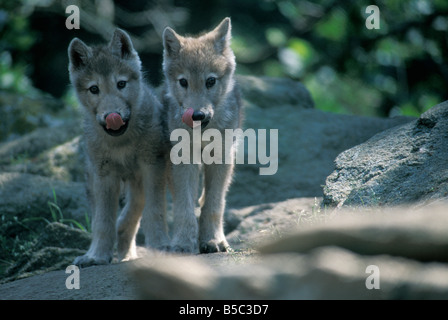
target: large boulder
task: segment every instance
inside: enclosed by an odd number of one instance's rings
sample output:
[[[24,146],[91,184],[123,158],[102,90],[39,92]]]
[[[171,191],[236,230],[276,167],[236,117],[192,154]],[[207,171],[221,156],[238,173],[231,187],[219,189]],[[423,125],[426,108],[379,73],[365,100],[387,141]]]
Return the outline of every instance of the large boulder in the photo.
[[[20,138],[0,145],[0,170],[8,172],[28,173],[47,177],[68,182],[71,181],[84,181],[85,175],[84,154],[82,150],[82,139],[79,134],[68,133],[67,128],[61,128],[42,128]]]
[[[29,96],[5,91],[0,91],[0,109],[2,112],[2,120],[0,123],[0,142],[12,140],[22,135],[33,131],[38,128],[45,127],[52,127],[61,122],[58,113],[65,105],[59,100],[47,95],[39,93],[35,93]]]
[[[448,102],[444,102],[426,112],[418,119],[411,122],[380,133],[367,141],[340,154],[335,161],[335,170],[328,176],[324,190],[323,205],[334,206],[350,205],[354,206],[373,205],[393,205],[426,201],[433,201],[439,199],[447,199],[448,193]]]
[[[135,261],[131,264],[140,298],[148,299],[335,299],[448,299],[448,275],[446,251],[448,247],[448,237],[446,231],[448,219],[446,206],[427,206],[417,210],[408,208],[384,210],[333,211],[324,223],[316,223],[296,230],[260,247],[261,255],[234,263],[208,264],[203,257],[161,257],[156,260],[146,258]]]
[[[81,225],[86,229],[91,221],[88,217],[90,209],[86,200],[84,184],[80,182],[65,182],[37,175],[12,172],[0,173],[0,232],[1,238],[0,255],[2,259],[0,266],[0,279],[3,276],[5,265],[13,265],[15,272],[13,277],[18,277],[20,273],[30,274],[34,268],[39,269],[50,264],[61,265],[57,262],[73,259],[73,255],[80,255],[80,249],[73,250],[68,248],[48,249],[36,251],[36,247],[32,245],[33,241],[48,223],[61,222],[72,225],[76,228]],[[29,258],[29,263],[25,268],[23,258]],[[23,261],[19,263],[20,269],[16,264],[18,259]]]
[[[54,222],[48,224],[42,231],[40,235],[32,243],[30,249],[23,254],[7,271],[6,278],[2,281],[10,281],[31,276],[32,275],[41,274],[53,270],[57,270],[64,269],[71,264],[76,257],[85,253],[89,246],[91,239],[90,234],[80,229],[71,228],[67,225],[58,222]]]
[[[51,207],[59,212],[57,218],[63,218],[84,219],[86,213],[90,211],[86,200],[84,184],[80,182],[64,182],[37,175],[11,172],[12,173],[0,173],[0,213],[4,222],[13,218],[19,221],[32,218],[44,218],[48,220],[54,219],[51,213]]]
[[[228,207],[241,207],[270,202],[277,202],[292,198],[322,196],[322,187],[325,183],[326,178],[334,168],[334,159],[342,152],[369,139],[374,135],[384,130],[414,120],[408,117],[380,118],[329,113],[312,108],[311,98],[305,88],[297,82],[267,78],[259,78],[255,79],[248,78],[247,82],[239,80],[243,88],[245,119],[243,125],[243,130],[254,129],[260,137],[259,129],[266,129],[266,138],[269,142],[271,135],[270,129],[278,129],[278,171],[272,175],[260,175],[259,169],[269,165],[253,164],[236,164],[235,169],[235,177],[227,198]],[[290,95],[276,93],[283,86],[294,92],[298,100],[294,101]],[[272,100],[266,97],[276,97],[276,103]]]
[[[302,109],[309,109],[314,108],[314,102],[309,92],[302,83],[286,78],[243,76],[237,76],[237,82],[242,93],[244,101],[262,108],[271,108],[280,105],[290,105]]]

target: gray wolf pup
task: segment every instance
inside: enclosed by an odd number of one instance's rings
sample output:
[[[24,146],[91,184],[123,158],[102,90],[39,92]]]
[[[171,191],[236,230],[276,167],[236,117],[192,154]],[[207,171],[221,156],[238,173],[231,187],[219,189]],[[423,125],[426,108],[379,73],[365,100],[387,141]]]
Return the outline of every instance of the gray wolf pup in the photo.
[[[224,138],[225,129],[239,129],[241,120],[240,94],[235,84],[234,75],[236,64],[234,54],[230,47],[231,33],[231,18],[225,18],[214,30],[198,37],[184,37],[179,35],[172,29],[168,27],[163,32],[164,58],[163,67],[165,78],[163,101],[167,115],[167,124],[169,132],[182,127],[192,133],[193,121],[201,121],[202,130],[212,128],[220,131]],[[203,189],[200,201],[201,210],[199,225],[194,212],[199,185],[199,164],[172,164],[172,181],[174,225],[171,250],[181,252],[198,252],[205,253],[227,251],[229,247],[223,231],[223,218],[226,194],[232,179],[235,145],[222,158],[233,160],[226,164],[202,164],[203,174]],[[202,149],[207,145],[202,142]]]
[[[88,253],[75,259],[74,263],[83,266],[94,264],[107,264],[112,260],[116,237],[117,241],[118,260],[129,260],[137,257],[135,239],[143,209],[147,212],[141,222],[147,245],[160,249],[168,248],[169,241],[165,219],[165,190],[166,178],[163,136],[160,120],[162,106],[143,79],[140,60],[127,33],[117,28],[108,45],[90,47],[77,38],[73,39],[68,47],[70,80],[75,89],[79,101],[83,108],[84,121],[83,125],[86,155],[87,194],[93,211],[92,228],[92,240]],[[119,207],[120,185],[124,185],[126,192],[126,203],[117,221],[116,214]]]

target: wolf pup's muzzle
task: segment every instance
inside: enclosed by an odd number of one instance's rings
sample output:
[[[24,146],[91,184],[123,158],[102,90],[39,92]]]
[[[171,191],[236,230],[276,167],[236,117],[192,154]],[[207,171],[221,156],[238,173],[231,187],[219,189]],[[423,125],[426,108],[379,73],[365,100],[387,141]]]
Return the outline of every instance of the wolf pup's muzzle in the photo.
[[[200,121],[201,123],[201,128],[204,129],[208,124],[210,120],[210,117],[203,112],[201,111],[196,111],[195,112],[193,108],[188,108],[184,113],[182,117],[182,121],[190,127],[193,128],[193,122],[196,121]]]
[[[124,121],[120,114],[118,113],[109,113],[108,115],[107,113],[105,120],[106,124],[102,126],[104,129],[109,135],[114,136],[119,136],[123,134],[126,130],[128,126],[128,121]]]

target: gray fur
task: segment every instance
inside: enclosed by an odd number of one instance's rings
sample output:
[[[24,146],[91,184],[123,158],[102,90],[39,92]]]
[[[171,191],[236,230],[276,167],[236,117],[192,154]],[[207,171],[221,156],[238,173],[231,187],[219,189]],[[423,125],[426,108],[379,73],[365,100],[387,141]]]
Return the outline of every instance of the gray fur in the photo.
[[[77,38],[73,39],[68,47],[70,80],[75,89],[79,101],[83,108],[84,120],[83,124],[86,154],[87,189],[93,212],[92,229],[92,243],[87,253],[75,259],[74,263],[78,265],[104,264],[111,262],[116,236],[119,261],[136,258],[135,237],[144,211],[142,226],[148,246],[164,249],[169,245],[165,216],[166,152],[160,120],[162,106],[142,78],[141,63],[137,53],[134,49],[130,38],[124,31],[117,29],[108,45],[90,47]],[[127,124],[127,129],[121,135],[112,136],[105,130],[106,116],[110,113],[118,113]],[[117,221],[116,216],[120,191],[120,185],[124,183],[126,190],[126,204]],[[99,88],[99,94],[94,94],[88,90],[93,84]],[[116,86],[119,81],[126,81],[126,86],[120,89]]]
[[[205,129],[213,128],[218,129],[224,138],[224,129],[239,129],[241,121],[241,106],[239,92],[235,84],[234,73],[236,64],[234,55],[230,47],[231,29],[230,19],[226,18],[212,31],[196,38],[179,36],[172,28],[166,28],[163,35],[164,49],[164,61],[163,66],[165,77],[163,101],[167,115],[168,133],[179,127],[192,131],[193,130],[182,122],[182,115],[188,108],[192,108],[196,111],[202,111],[210,121]],[[199,165],[193,164],[172,165],[173,210],[175,219],[172,246],[173,251],[188,252],[195,252],[199,251],[203,253],[227,251],[229,247],[223,231],[223,216],[225,208],[225,199],[233,174],[233,163],[203,165],[204,187],[200,201],[201,213],[198,223],[194,213],[199,185]],[[216,78],[216,84],[210,88],[206,88],[205,81],[211,74]],[[188,80],[188,88],[182,87],[179,83],[180,75]],[[233,148],[230,155],[233,160],[234,153]]]

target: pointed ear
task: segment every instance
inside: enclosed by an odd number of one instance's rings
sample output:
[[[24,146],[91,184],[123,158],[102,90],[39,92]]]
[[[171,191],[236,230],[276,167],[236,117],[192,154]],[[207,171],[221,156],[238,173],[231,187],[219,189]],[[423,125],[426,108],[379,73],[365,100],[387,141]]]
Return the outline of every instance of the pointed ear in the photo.
[[[230,18],[226,17],[211,33],[214,40],[214,43],[216,51],[222,54],[226,48],[230,47],[231,35],[231,22]]]
[[[77,38],[74,38],[70,43],[68,49],[68,53],[70,65],[77,69],[82,67],[85,66],[88,60],[92,55],[92,51],[90,47],[85,44],[84,42]]]
[[[166,27],[163,33],[163,44],[165,53],[169,56],[171,56],[175,55],[180,51],[181,47],[179,36],[174,30],[169,27]]]
[[[111,49],[112,53],[123,59],[127,59],[134,58],[137,54],[134,48],[130,37],[126,32],[122,30],[117,28],[115,31],[109,44],[109,48]]]

